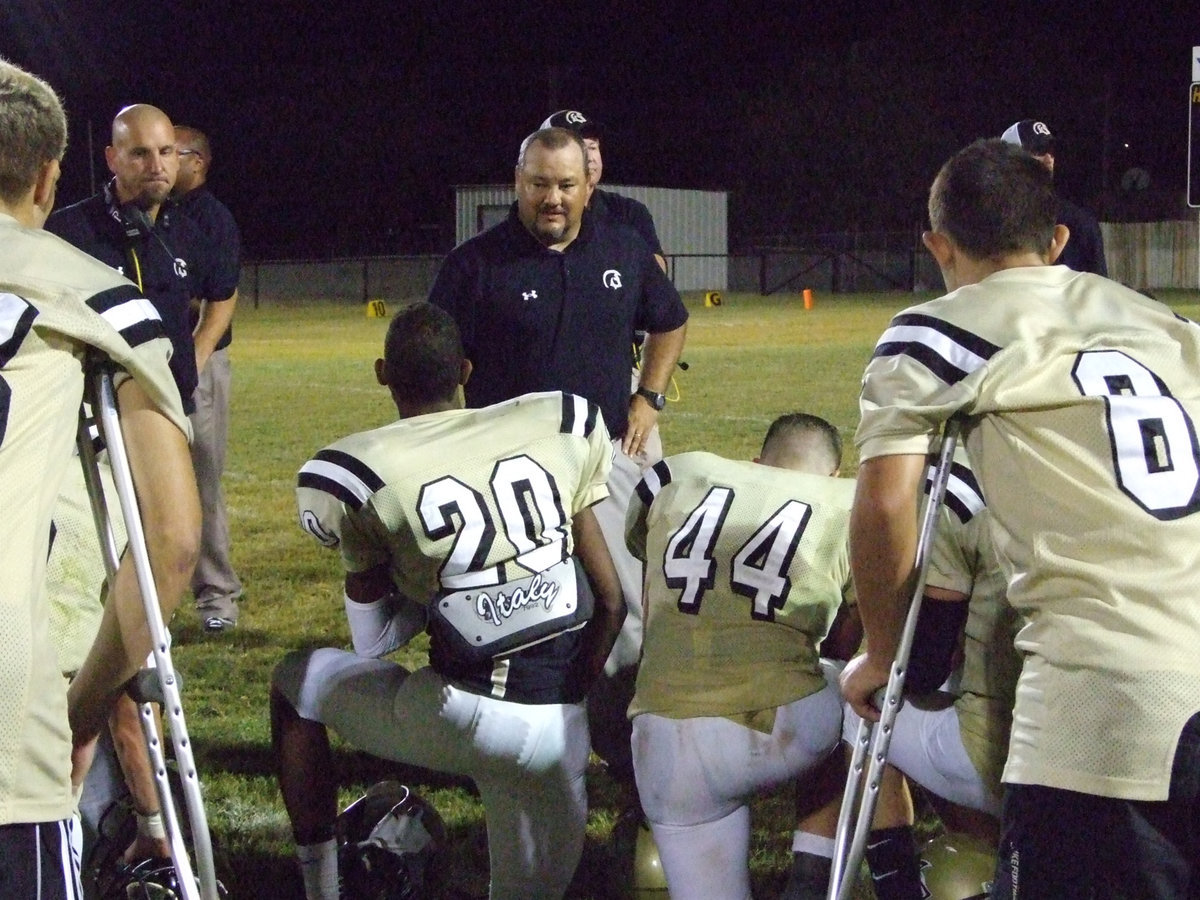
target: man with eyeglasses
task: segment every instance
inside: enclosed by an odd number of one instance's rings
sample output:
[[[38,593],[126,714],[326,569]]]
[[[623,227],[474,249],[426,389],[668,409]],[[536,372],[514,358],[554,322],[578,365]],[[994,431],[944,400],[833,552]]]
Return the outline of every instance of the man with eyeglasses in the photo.
[[[44,228],[112,268],[137,285],[157,311],[173,348],[169,365],[185,411],[191,417],[198,378],[197,347],[213,347],[228,326],[233,306],[228,302],[236,293],[236,280],[230,285],[212,265],[209,243],[197,225],[179,212],[169,195],[180,169],[173,123],[162,110],[144,103],[122,108],[113,121],[111,142],[104,154],[113,177],[97,194],[51,214]],[[136,703],[124,694],[117,701],[110,724],[111,741],[137,812],[138,834],[125,861],[169,855]],[[86,786],[80,805],[85,827],[91,827],[121,788],[98,771]],[[193,296],[222,302],[206,303],[194,335],[189,310]],[[101,746],[101,759],[108,756],[108,746]]]
[[[207,186],[207,176],[213,156],[208,136],[194,127],[178,126],[174,127],[178,160],[178,173],[172,193],[181,214],[194,222],[210,241],[210,252],[223,289],[230,286],[233,290],[226,301],[214,303],[202,298],[193,301],[192,320],[195,336],[198,384],[194,397],[192,457],[202,501],[203,525],[201,554],[191,583],[197,610],[206,632],[220,632],[236,626],[242,586],[231,564],[229,526],[221,484],[228,435],[231,370],[228,347],[232,339],[231,323],[237,299],[237,286],[240,274],[240,233],[232,214]],[[213,318],[229,320],[230,324],[220,335],[211,327],[199,328]],[[215,336],[215,345],[208,342]]]

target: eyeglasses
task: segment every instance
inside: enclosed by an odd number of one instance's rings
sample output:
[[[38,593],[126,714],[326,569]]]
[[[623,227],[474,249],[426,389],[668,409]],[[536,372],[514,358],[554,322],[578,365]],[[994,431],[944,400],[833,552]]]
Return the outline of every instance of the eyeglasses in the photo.
[[[181,156],[185,156],[194,155],[200,157],[202,156],[201,152],[197,150],[192,150],[182,150],[178,151],[177,155],[183,157]]]

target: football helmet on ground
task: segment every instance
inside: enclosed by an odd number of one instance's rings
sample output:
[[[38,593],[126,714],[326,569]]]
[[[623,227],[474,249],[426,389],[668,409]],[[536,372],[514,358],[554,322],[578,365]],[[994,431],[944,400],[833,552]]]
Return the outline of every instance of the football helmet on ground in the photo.
[[[444,823],[433,806],[403,784],[390,780],[373,784],[364,795],[346,808],[338,817],[335,830],[338,844],[338,866],[343,900],[419,900],[429,896],[434,867],[432,862],[446,840]]]

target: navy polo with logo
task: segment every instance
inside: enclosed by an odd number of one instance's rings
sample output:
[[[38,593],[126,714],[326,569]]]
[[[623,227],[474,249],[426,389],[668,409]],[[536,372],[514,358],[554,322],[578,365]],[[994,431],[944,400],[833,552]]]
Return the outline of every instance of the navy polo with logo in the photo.
[[[578,236],[561,253],[544,247],[518,220],[515,203],[507,219],[456,247],[443,263],[428,299],[452,314],[460,329],[465,351],[475,368],[465,390],[468,407],[485,406],[531,392],[562,389],[597,403],[614,438],[626,431],[630,390],[630,349],[635,329],[659,334],[683,326],[689,316],[675,288],[657,264],[648,245],[637,232],[623,224],[585,211]]]
[[[150,232],[130,235],[111,201],[111,189],[54,212],[46,222],[45,228],[84,252],[112,267],[139,286],[161,316],[164,329],[172,344],[170,367],[187,413],[195,411],[193,396],[198,379],[189,307],[192,297],[228,297],[219,293],[220,286],[214,284],[214,269],[207,250],[208,242],[195,224],[179,214],[170,201],[163,204]]]

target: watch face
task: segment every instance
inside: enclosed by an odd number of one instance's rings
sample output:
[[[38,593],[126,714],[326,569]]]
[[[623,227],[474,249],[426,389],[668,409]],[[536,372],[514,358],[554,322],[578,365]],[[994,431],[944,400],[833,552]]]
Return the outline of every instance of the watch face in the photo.
[[[637,393],[648,401],[653,408],[660,411],[665,407],[665,395],[650,390],[645,388],[638,388]]]

